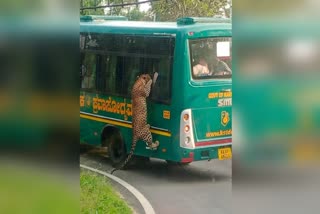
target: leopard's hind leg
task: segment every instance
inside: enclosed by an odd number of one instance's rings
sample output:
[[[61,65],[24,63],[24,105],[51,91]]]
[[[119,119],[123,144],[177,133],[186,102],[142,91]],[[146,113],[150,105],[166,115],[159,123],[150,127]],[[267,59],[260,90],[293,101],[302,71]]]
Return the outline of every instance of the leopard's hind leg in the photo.
[[[150,130],[150,126],[148,123],[145,128],[142,131],[143,135],[142,133],[141,139],[147,144],[150,149],[155,150],[157,149],[159,145],[159,141],[157,141],[153,142],[152,134],[151,134]]]

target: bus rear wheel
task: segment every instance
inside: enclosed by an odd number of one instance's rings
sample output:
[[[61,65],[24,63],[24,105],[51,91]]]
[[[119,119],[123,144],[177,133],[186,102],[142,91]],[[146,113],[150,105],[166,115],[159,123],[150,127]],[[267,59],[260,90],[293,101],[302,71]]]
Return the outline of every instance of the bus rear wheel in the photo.
[[[119,133],[114,133],[109,139],[108,151],[108,155],[112,163],[112,166],[115,167],[119,166],[126,159],[127,155],[126,147],[122,138],[121,134],[118,132]]]

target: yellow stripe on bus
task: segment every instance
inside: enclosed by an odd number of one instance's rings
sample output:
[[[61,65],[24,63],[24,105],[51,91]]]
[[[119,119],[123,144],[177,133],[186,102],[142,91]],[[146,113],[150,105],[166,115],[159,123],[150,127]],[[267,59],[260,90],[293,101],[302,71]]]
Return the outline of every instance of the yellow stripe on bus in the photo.
[[[152,129],[151,127],[150,131],[151,133],[158,134],[164,136],[171,137],[171,133],[169,132],[158,130]]]
[[[81,114],[80,113],[80,117],[83,118],[92,120],[100,122],[108,123],[114,125],[122,126],[123,127],[132,128],[132,124],[128,124],[120,121],[110,120],[111,119],[100,118],[92,116]],[[171,137],[171,133],[170,132],[158,130],[152,128],[150,129],[151,133],[152,133],[164,136]]]
[[[83,118],[92,120],[102,122],[108,123],[113,125],[124,126],[122,127],[132,128],[132,126],[133,125],[122,122],[113,120],[106,119],[104,118],[100,118],[92,116],[80,114],[80,117]]]

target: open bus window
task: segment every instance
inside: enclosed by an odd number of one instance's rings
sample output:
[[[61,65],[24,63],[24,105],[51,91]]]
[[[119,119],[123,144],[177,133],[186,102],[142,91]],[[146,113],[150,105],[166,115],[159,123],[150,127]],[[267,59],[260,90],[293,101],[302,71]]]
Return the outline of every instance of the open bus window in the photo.
[[[231,78],[232,73],[231,66],[231,58],[232,60],[231,51],[231,38],[209,38],[205,39],[197,39],[189,41],[191,61],[191,66],[192,74],[193,78],[197,79],[210,78]]]

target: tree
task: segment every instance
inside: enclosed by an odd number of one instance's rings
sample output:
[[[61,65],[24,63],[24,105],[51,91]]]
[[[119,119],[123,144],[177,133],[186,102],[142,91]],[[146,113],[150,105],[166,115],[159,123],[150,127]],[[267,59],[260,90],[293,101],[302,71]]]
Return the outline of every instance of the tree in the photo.
[[[224,10],[228,4],[229,0],[163,0],[161,1],[157,1],[152,3],[152,11],[156,16],[156,21],[176,21],[177,18],[189,16],[204,17],[208,17],[216,15],[224,15]]]
[[[176,21],[177,18],[188,16],[205,17],[210,17],[216,15],[224,15],[230,17],[231,0],[164,0],[154,1],[151,3],[152,9],[146,12],[141,12],[135,4],[138,3],[138,0],[81,0],[81,7],[90,7],[102,5],[106,5],[110,2],[110,5],[118,5],[130,3],[134,3],[134,5],[126,6],[109,7],[105,9],[99,8],[100,9],[83,10],[80,15],[102,15],[106,13],[108,15],[120,15],[127,16],[131,20],[146,20],[151,21],[153,16],[155,16],[157,21]]]
[[[128,13],[122,15],[129,17],[128,18],[129,20],[140,21],[152,21],[152,17],[146,12],[141,12],[138,7],[137,9],[136,7],[128,11]]]
[[[103,0],[81,0],[80,3],[80,7],[91,7],[99,5],[103,3],[105,1]],[[80,11],[80,15],[104,15],[104,9],[100,8],[98,9],[82,10]]]
[[[142,21],[150,21],[152,20],[152,16],[148,10],[148,12],[144,12],[140,11],[138,7],[134,4],[133,5],[125,6],[124,7],[118,6],[114,7],[110,7],[95,9],[85,10],[81,11],[80,15],[107,15],[118,16],[120,15],[128,17],[129,20]],[[112,5],[118,5],[130,3],[136,3],[139,1],[137,0],[86,0],[82,0],[82,4],[81,7],[92,7],[101,5],[103,6],[108,4],[108,2]]]

